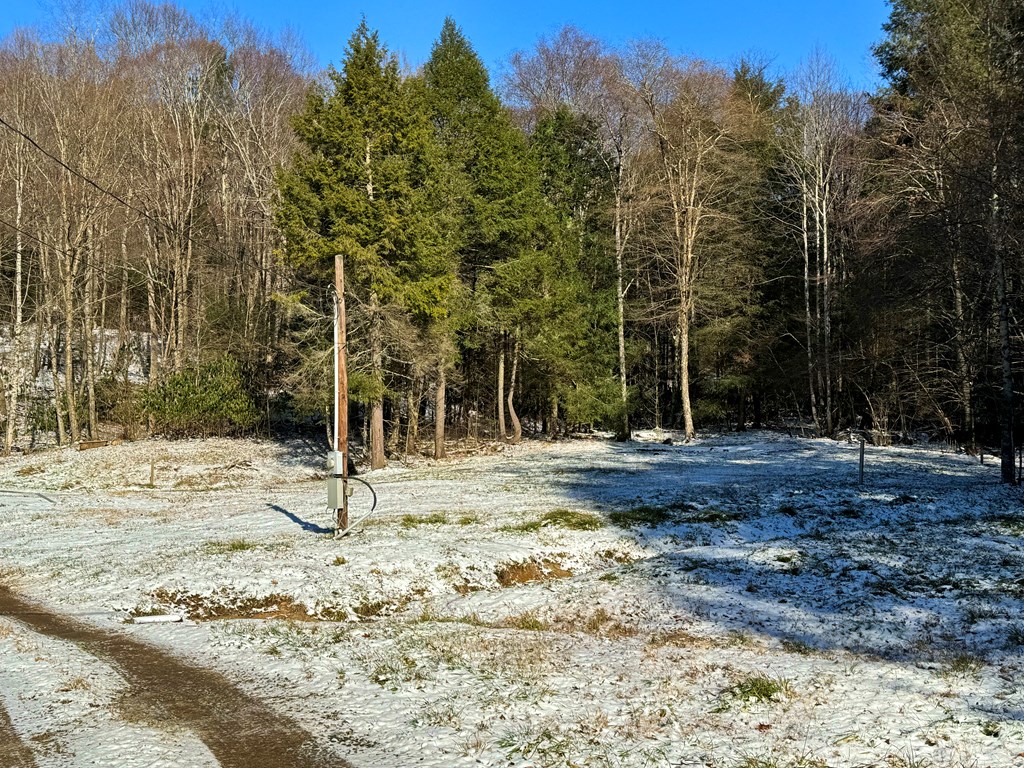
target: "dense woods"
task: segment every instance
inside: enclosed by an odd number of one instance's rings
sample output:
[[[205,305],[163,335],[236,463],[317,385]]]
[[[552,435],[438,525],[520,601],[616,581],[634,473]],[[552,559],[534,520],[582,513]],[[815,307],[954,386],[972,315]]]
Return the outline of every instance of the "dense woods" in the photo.
[[[399,453],[427,450],[440,458],[452,439],[519,439],[599,426],[626,438],[635,427],[671,427],[685,431],[800,423],[825,436],[861,429],[878,442],[920,434],[1001,452],[1004,481],[1013,482],[1019,418],[1024,205],[1024,8],[1010,0],[896,0],[875,52],[886,85],[873,95],[850,90],[824,54],[782,79],[749,59],[729,69],[641,40],[617,49],[570,27],[513,56],[504,80],[495,83],[455,22],[446,21],[423,68],[408,72],[366,22],[356,24],[336,67],[315,74],[294,42],[270,40],[238,21],[204,26],[179,8],[131,0],[91,26],[98,34],[18,32],[0,48],[0,383],[5,452],[44,438],[66,443],[111,433],[205,434],[322,426],[330,409],[334,254],[345,257],[354,425],[375,468]]]

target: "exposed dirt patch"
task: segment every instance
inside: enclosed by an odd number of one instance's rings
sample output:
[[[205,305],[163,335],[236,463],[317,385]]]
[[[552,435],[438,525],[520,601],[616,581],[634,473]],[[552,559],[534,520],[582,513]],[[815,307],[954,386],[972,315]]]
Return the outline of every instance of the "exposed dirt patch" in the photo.
[[[36,764],[32,751],[20,738],[13,725],[7,712],[0,701],[0,765],[10,768],[35,768]]]
[[[573,573],[562,566],[562,564],[552,559],[542,559],[523,562],[502,564],[497,567],[495,573],[499,583],[503,587],[510,587],[521,584],[533,583],[571,577]]]
[[[628,553],[612,549],[608,549],[598,553],[599,557],[607,561],[620,565],[629,564],[635,561],[636,557]]]
[[[118,633],[92,627],[48,611],[18,597],[0,585],[0,615],[13,617],[38,633],[74,643],[95,656],[119,667],[130,686],[120,705],[121,710],[132,718],[159,726],[173,725],[190,729],[203,741],[224,768],[338,768],[349,764],[323,752],[310,734],[288,718],[275,712],[240,690],[219,673],[185,664],[169,654]],[[0,723],[0,758],[4,758],[5,730]],[[1,765],[35,765],[0,759]]]
[[[151,594],[155,601],[173,610],[184,612],[191,620],[204,621],[234,619],[285,619],[295,621],[320,621],[319,617],[310,614],[304,605],[296,603],[288,595],[272,594],[260,597],[252,597],[237,595],[224,590],[212,595],[205,595],[163,590],[157,590]]]

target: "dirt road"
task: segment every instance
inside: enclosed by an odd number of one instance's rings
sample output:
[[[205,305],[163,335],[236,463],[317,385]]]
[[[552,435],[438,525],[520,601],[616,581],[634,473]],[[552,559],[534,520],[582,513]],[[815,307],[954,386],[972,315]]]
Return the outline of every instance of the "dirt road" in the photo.
[[[36,764],[31,750],[23,742],[14,728],[9,715],[0,703],[0,765],[10,768],[35,768]]]
[[[128,718],[153,724],[187,728],[199,737],[224,768],[342,768],[348,764],[321,751],[310,734],[288,718],[274,712],[257,700],[246,694],[217,672],[189,665],[162,651],[114,632],[93,627],[42,608],[0,586],[0,614],[21,622],[37,633],[73,643],[94,656],[119,667],[131,686],[118,707]],[[31,751],[18,737],[6,712],[0,706],[0,765],[18,768],[30,768],[35,765]]]

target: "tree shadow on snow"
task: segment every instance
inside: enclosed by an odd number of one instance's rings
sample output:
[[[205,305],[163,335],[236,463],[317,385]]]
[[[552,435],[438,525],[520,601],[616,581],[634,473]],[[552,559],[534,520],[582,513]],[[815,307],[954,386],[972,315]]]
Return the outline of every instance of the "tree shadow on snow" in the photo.
[[[601,511],[657,555],[625,567],[669,599],[682,625],[691,617],[712,623],[724,631],[768,636],[799,652],[842,650],[872,658],[931,665],[940,673],[1021,654],[1024,644],[1024,514],[1019,490],[999,486],[997,467],[980,467],[967,457],[945,456],[915,449],[872,450],[865,484],[858,485],[857,445],[785,441],[756,446],[615,446],[611,457],[591,466],[559,471],[560,486],[573,502]],[[1024,720],[1020,707],[999,709],[1000,716]]]

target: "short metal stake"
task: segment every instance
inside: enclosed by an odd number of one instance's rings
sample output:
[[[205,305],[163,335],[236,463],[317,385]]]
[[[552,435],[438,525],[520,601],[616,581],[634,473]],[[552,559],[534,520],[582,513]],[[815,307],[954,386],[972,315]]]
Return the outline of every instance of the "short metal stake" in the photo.
[[[864,482],[865,458],[865,442],[862,438],[860,442],[859,459],[859,482],[862,486]]]

